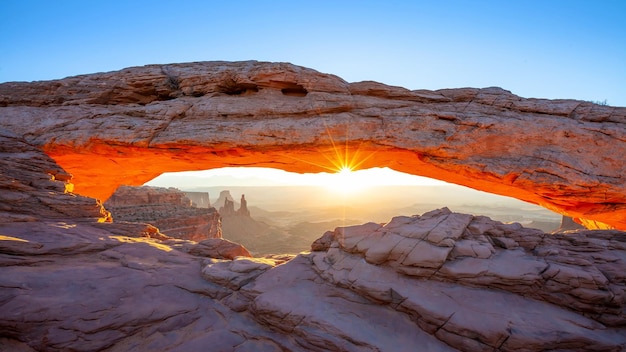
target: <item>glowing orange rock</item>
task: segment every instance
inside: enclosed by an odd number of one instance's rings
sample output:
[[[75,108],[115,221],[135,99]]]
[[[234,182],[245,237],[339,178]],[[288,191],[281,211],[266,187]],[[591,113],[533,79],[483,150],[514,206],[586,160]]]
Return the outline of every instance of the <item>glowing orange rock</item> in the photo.
[[[298,172],[316,172],[337,169],[336,164],[349,159],[356,168],[384,166],[403,172],[430,177],[528,201],[576,218],[589,227],[611,226],[626,230],[626,168],[623,159],[626,154],[626,108],[605,106],[573,100],[524,99],[500,88],[427,90],[411,91],[374,82],[348,83],[337,77],[285,63],[211,62],[138,67],[115,72],[73,77],[55,81],[26,83],[7,83],[0,85],[0,124],[42,148],[74,177],[75,192],[106,200],[120,184],[139,185],[164,172],[206,169],[227,166],[263,166]]]

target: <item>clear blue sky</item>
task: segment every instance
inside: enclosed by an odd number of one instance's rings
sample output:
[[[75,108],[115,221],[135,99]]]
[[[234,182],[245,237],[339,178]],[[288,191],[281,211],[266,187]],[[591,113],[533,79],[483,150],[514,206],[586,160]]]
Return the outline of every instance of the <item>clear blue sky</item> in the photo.
[[[567,98],[601,101],[606,99],[610,105],[626,106],[626,1],[577,0],[415,1],[278,1],[130,1],[63,1],[0,0],[0,82],[43,80],[147,64],[213,60],[243,60],[284,61],[335,74],[349,81],[373,80],[414,89],[500,86],[524,97]]]

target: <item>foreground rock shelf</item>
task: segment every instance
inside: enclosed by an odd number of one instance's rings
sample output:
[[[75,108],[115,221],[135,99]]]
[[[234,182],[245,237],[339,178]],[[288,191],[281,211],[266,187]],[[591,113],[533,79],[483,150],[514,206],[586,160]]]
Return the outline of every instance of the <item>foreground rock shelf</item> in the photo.
[[[40,350],[115,351],[156,349],[164,351],[285,351],[369,351],[414,351],[417,345],[423,351],[537,351],[541,350],[614,351],[626,349],[626,233],[607,230],[584,231],[566,235],[546,235],[539,231],[442,209],[419,216],[393,218],[386,226],[372,223],[330,231],[313,244],[315,251],[292,257],[249,258],[239,246],[218,238],[198,243],[184,240],[148,238],[149,233],[129,224],[44,221],[0,224],[0,314],[1,348],[21,351]]]
[[[525,99],[499,88],[467,88],[432,91],[403,89],[374,82],[349,83],[337,77],[290,64],[250,62],[208,62],[137,67],[115,72],[87,75],[46,82],[0,84],[0,124],[33,145],[42,148],[74,177],[75,192],[105,201],[120,184],[140,185],[164,172],[205,169],[227,166],[264,166],[299,172],[335,171],[342,160],[353,160],[354,168],[385,166],[404,172],[431,177],[489,192],[518,198],[582,220],[590,228],[626,228],[626,167],[622,157],[626,154],[626,108],[605,106],[574,100]]]

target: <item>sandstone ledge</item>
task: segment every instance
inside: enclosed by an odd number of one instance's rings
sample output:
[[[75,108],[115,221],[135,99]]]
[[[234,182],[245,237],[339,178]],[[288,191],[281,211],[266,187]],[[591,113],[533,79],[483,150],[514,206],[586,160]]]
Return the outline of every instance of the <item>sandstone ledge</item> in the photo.
[[[419,216],[397,217],[386,224],[367,224],[328,231],[317,251],[290,257],[248,258],[231,243],[216,252],[213,245],[227,241],[213,239],[198,243],[182,240],[149,238],[127,224],[105,223],[64,223],[43,221],[0,224],[0,265],[4,269],[0,281],[0,330],[5,331],[0,347],[21,351],[44,350],[111,350],[147,349],[200,351],[210,346],[215,351],[328,351],[374,351],[379,350],[412,351],[418,346],[427,351],[537,351],[549,349],[576,351],[619,351],[626,348],[626,256],[626,237],[623,232],[595,230],[553,236],[531,229],[440,209]],[[430,247],[442,248],[448,256],[438,256],[439,250]]]

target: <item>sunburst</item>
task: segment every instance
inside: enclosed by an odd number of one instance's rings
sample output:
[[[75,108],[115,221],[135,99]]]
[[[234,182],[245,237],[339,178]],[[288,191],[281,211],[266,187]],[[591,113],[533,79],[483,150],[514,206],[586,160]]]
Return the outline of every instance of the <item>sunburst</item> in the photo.
[[[362,142],[355,148],[350,146],[347,137],[342,145],[338,144],[326,124],[324,123],[326,134],[328,136],[331,146],[331,150],[324,150],[318,149],[318,151],[323,158],[329,162],[322,164],[290,156],[291,158],[305,163],[319,167],[332,173],[340,173],[345,174],[356,170],[375,154],[375,152],[364,155],[361,149]],[[346,127],[346,137],[348,134],[348,127]]]
[[[354,193],[367,187],[371,180],[363,179],[362,175],[358,174],[357,170],[376,153],[374,152],[366,154],[362,150],[362,142],[356,147],[352,144],[348,143],[348,127],[346,124],[346,137],[343,143],[338,143],[333,136],[328,126],[324,124],[326,133],[330,143],[331,149],[318,149],[319,153],[326,162],[319,163],[290,156],[295,160],[316,166],[330,173],[332,177],[329,177],[326,187],[335,192],[346,194],[349,193]]]

